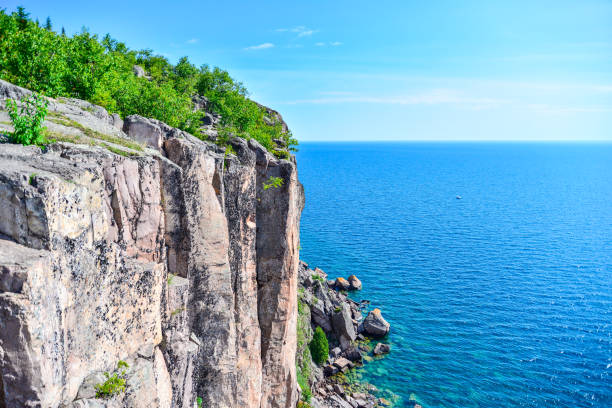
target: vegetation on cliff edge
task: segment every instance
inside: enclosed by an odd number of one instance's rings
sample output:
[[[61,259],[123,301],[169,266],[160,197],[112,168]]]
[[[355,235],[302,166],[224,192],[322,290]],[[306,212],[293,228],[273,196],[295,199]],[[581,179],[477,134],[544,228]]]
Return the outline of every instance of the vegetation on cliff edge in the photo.
[[[245,138],[254,138],[269,150],[281,156],[287,156],[283,151],[276,151],[275,139],[282,139],[291,151],[297,143],[290,132],[284,132],[280,121],[270,120],[265,109],[248,98],[248,92],[244,86],[230,77],[226,71],[204,65],[199,68],[190,63],[187,57],[183,57],[175,66],[164,57],[155,54],[150,50],[130,50],[125,44],[106,35],[101,39],[84,28],[80,33],[70,36],[54,32],[49,19],[44,28],[30,19],[28,14],[21,6],[12,14],[0,9],[0,78],[51,97],[73,97],[89,101],[123,117],[133,114],[154,118],[203,138],[198,130],[204,112],[195,110],[192,98],[199,95],[207,98],[212,111],[221,115],[220,144],[226,143],[231,133]],[[134,73],[134,65],[142,66],[148,75],[140,77]]]

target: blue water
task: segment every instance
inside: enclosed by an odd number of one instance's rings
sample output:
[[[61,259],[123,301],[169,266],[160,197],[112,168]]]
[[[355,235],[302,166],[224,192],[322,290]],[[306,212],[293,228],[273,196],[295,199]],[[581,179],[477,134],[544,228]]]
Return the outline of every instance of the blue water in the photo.
[[[298,155],[299,176],[305,188],[306,200],[301,229],[301,258],[333,276],[357,274],[365,288],[354,297],[367,299],[380,308],[392,327],[388,340],[393,346],[389,357],[364,365],[362,378],[403,398],[399,406],[407,406],[411,396],[425,407],[583,407],[612,408],[612,144],[417,143],[373,144],[301,143]]]

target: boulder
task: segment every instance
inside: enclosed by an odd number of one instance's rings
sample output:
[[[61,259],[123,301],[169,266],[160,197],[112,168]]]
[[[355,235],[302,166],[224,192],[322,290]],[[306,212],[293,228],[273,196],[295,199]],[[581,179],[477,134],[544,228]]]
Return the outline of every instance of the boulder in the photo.
[[[339,371],[337,367],[333,365],[327,365],[324,369],[323,371],[325,376],[331,376],[335,374]]]
[[[330,357],[334,358],[334,359],[338,357],[341,353],[343,351],[339,348],[341,347],[334,347],[330,352]]]
[[[385,354],[390,352],[390,346],[386,344],[382,343],[378,343],[375,347],[373,351],[374,356],[375,355],[378,355]]]
[[[363,329],[365,333],[374,337],[382,337],[389,333],[390,328],[390,324],[384,319],[379,309],[375,308],[368,314],[363,323]]]
[[[349,290],[350,286],[349,282],[345,279],[341,277],[338,277],[335,281],[334,285],[336,289],[341,290]]]
[[[353,363],[349,360],[343,357],[340,357],[334,361],[333,365],[337,367],[340,371],[344,372],[353,367]]]
[[[344,351],[343,356],[347,358],[349,360],[354,362],[356,361],[360,361],[362,360],[362,356],[358,349],[353,346],[351,346],[346,350]]]
[[[349,307],[344,303],[339,310],[334,311],[332,318],[333,330],[340,343],[342,349],[344,350],[350,346],[351,342],[356,339],[356,334],[350,312]]]
[[[354,275],[350,275],[352,276],[349,276],[348,281],[350,286],[350,290],[361,290],[362,288],[362,284],[360,280]]]
[[[147,76],[146,75],[144,68],[138,65],[134,65],[133,68],[133,72],[135,76],[139,78]]]

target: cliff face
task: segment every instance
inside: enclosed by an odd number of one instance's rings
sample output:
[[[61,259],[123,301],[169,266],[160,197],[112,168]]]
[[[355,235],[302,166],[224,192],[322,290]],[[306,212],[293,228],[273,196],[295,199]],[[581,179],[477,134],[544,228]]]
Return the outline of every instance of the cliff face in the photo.
[[[44,152],[37,148],[0,143],[0,407],[193,407],[199,396],[204,407],[294,407],[298,397],[295,371],[299,221],[304,199],[294,162],[275,158],[255,141],[232,140],[236,155],[226,155],[218,147],[154,120],[133,116],[122,122],[98,107],[74,100],[52,101],[49,130],[76,143],[54,143]],[[95,398],[95,385],[104,381],[103,373],[124,372],[127,383],[126,391],[110,399]],[[0,98],[14,97],[28,92],[0,81]],[[271,177],[283,178],[281,187],[263,188]],[[119,360],[125,360],[129,367],[117,370]],[[128,139],[142,144],[143,148],[128,143]]]

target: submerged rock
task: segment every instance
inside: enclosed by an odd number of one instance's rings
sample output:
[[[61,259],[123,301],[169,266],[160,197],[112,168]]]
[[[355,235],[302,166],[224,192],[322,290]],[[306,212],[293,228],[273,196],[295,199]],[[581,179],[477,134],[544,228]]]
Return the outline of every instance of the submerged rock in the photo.
[[[375,347],[373,351],[374,356],[375,355],[378,355],[385,354],[390,352],[390,346],[386,344],[380,343],[378,343]]]

